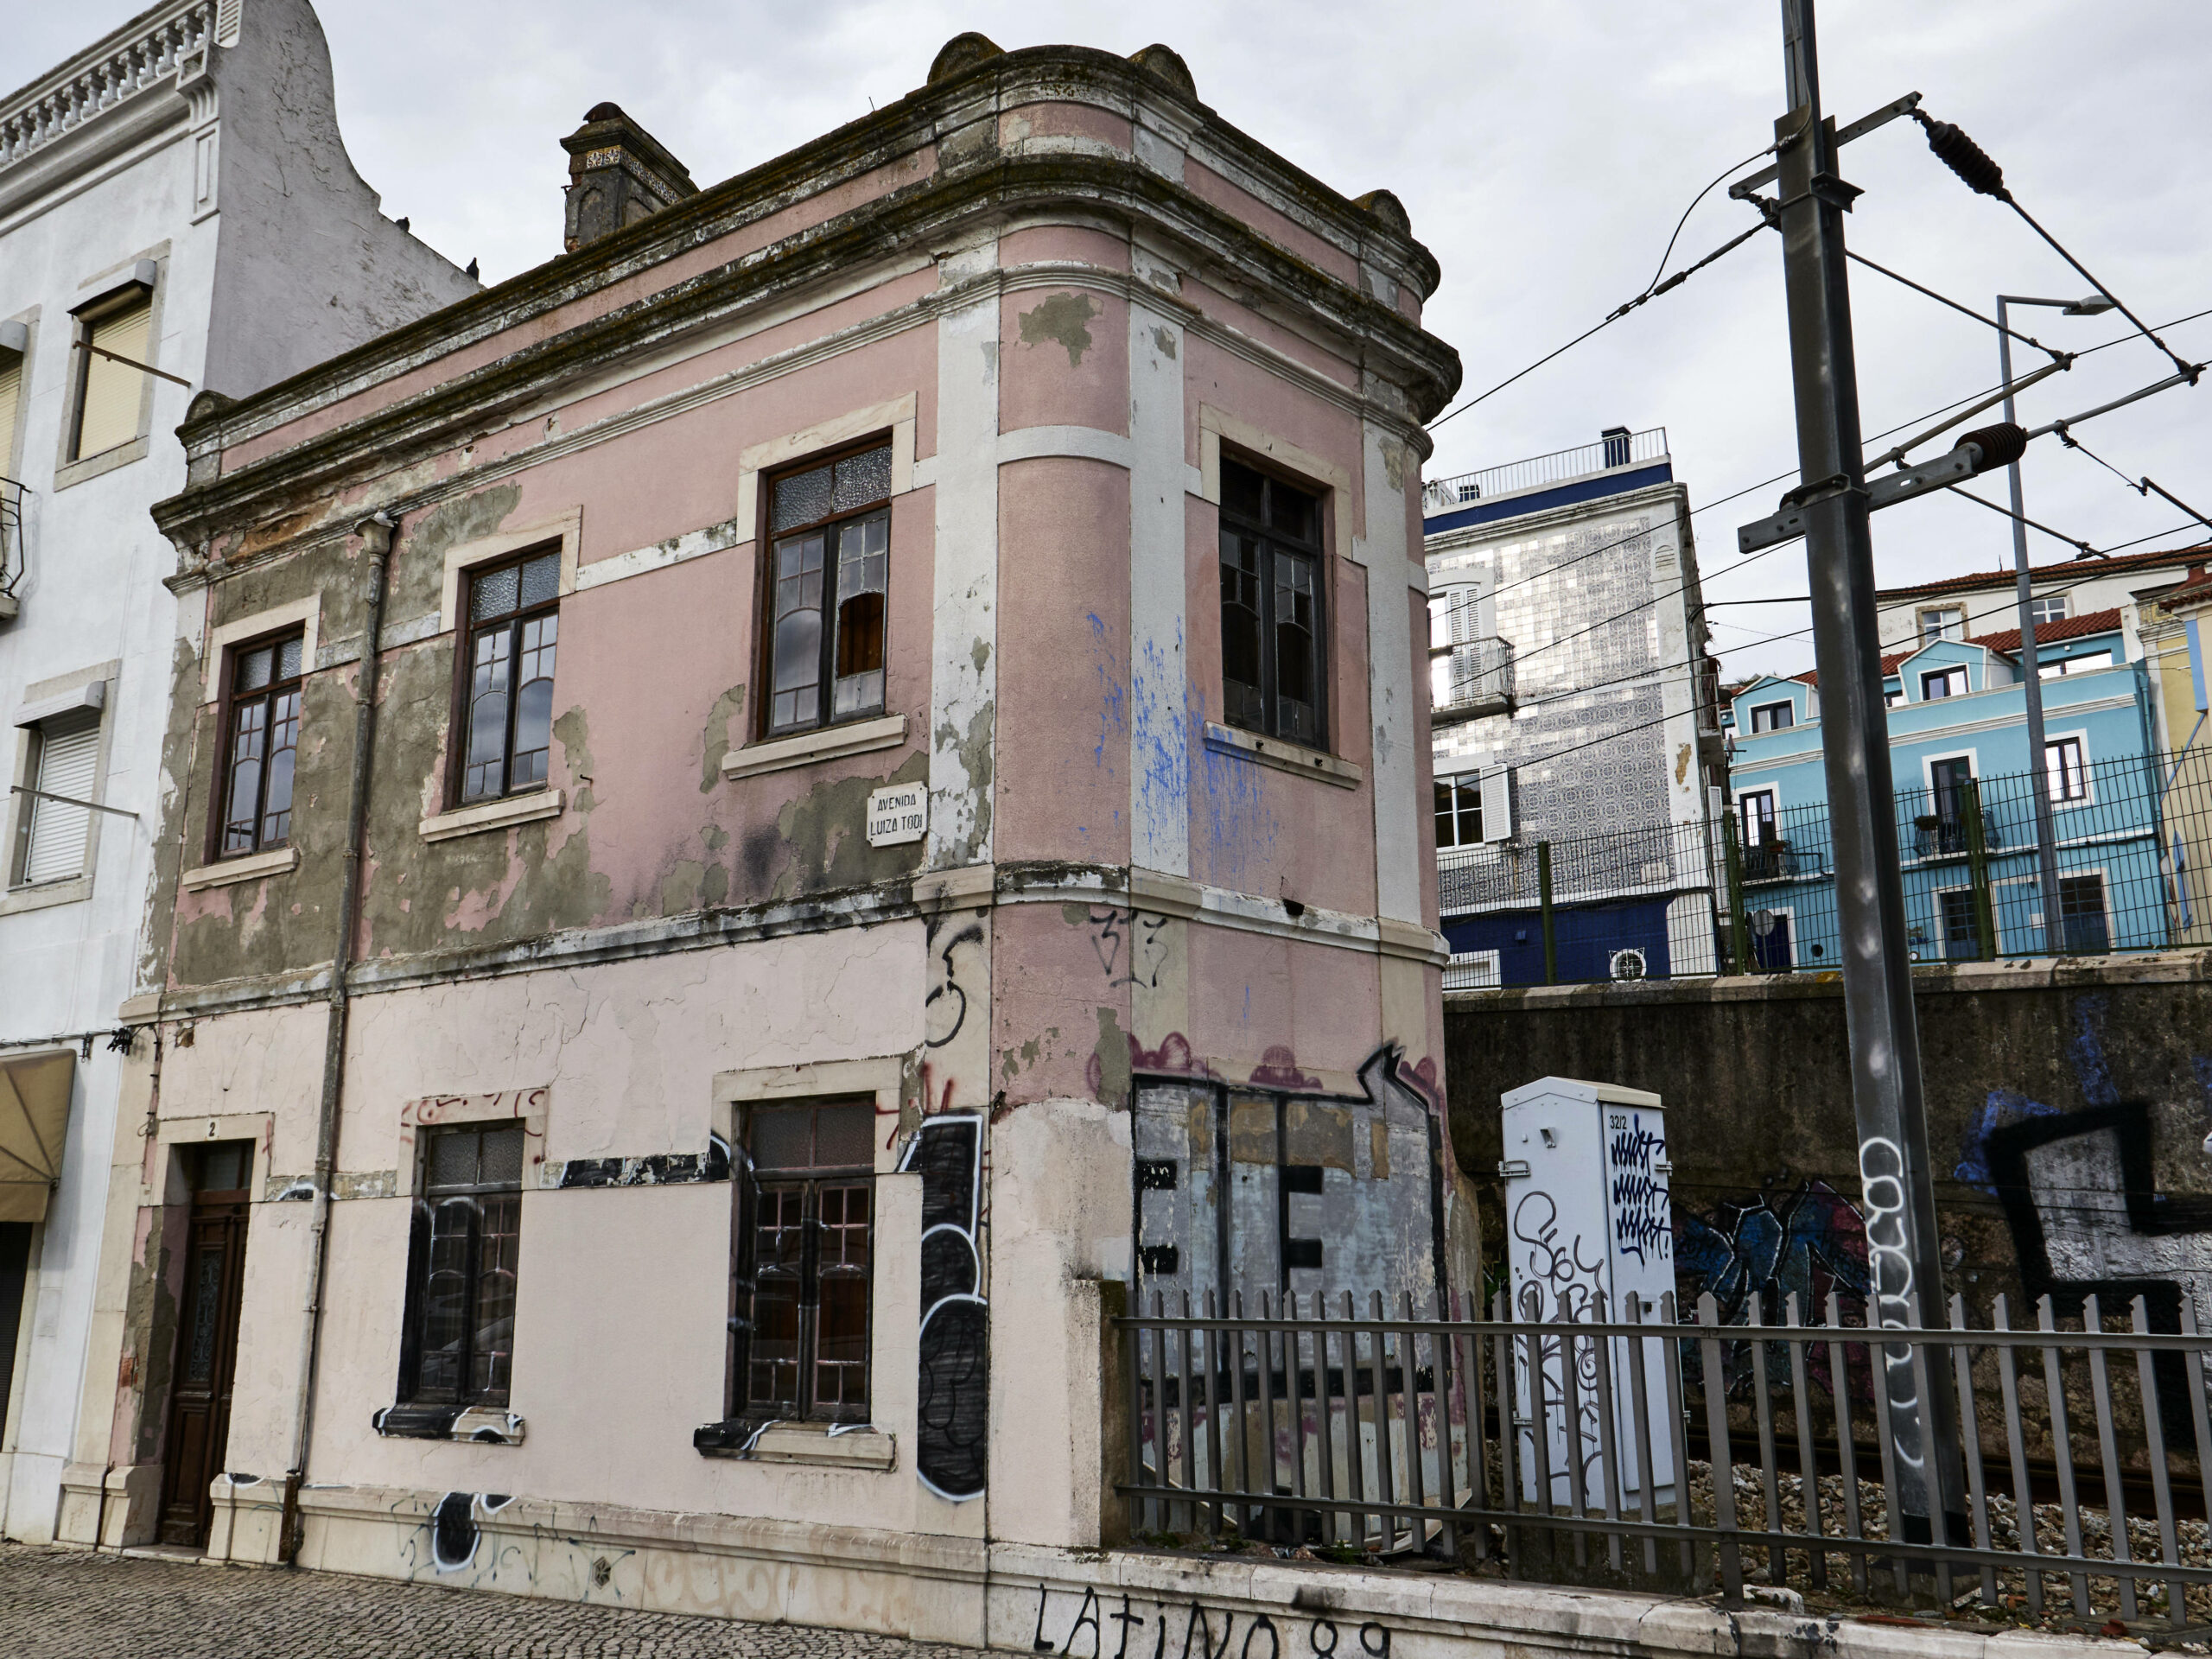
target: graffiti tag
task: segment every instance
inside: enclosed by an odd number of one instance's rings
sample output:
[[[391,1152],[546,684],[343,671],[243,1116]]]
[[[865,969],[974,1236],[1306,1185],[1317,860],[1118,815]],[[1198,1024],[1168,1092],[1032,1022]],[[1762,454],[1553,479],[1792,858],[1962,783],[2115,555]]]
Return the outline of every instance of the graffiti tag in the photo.
[[[1084,1589],[1073,1622],[1058,1643],[1044,1635],[1049,1592],[1040,1582],[1033,1652],[1064,1655],[1068,1659],[1106,1659],[1103,1649],[1103,1623],[1113,1623],[1118,1626],[1117,1649],[1111,1659],[1146,1659],[1141,1643],[1133,1656],[1130,1633],[1151,1624],[1155,1633],[1149,1659],[1167,1659],[1174,1610],[1163,1601],[1152,1601],[1156,1615],[1151,1618],[1133,1613],[1134,1598],[1122,1594],[1120,1611],[1108,1611],[1094,1589]],[[1236,1634],[1236,1613],[1216,1608],[1224,1622],[1217,1644],[1208,1608],[1195,1601],[1188,1603],[1179,1659],[1228,1659]],[[1297,1659],[1298,1648],[1283,1641],[1283,1631],[1296,1628],[1292,1617],[1249,1614],[1242,1646],[1236,1649],[1236,1659]],[[1338,1624],[1323,1615],[1307,1620],[1305,1652],[1320,1659],[1332,1659],[1343,1638]],[[1384,1625],[1370,1619],[1355,1626],[1359,1649],[1370,1659],[1389,1659],[1392,1632]],[[1077,1653],[1077,1637],[1087,1629],[1090,1635],[1087,1652]],[[1267,1644],[1255,1651],[1255,1644],[1263,1635]]]

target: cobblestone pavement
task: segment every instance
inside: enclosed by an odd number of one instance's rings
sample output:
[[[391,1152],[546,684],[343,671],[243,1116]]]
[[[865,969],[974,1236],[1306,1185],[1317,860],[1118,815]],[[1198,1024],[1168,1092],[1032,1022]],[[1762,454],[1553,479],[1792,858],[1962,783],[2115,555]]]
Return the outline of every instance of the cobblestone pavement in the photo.
[[[597,1659],[601,1655],[671,1659],[977,1659],[974,1650],[855,1633],[648,1612],[327,1573],[200,1566],[194,1563],[0,1544],[0,1654],[13,1659]]]

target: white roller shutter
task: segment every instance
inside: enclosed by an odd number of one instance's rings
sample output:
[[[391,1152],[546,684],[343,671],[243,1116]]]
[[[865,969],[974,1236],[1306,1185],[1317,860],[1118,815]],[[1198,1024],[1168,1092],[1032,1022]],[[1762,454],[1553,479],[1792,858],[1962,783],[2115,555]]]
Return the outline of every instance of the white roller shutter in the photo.
[[[89,810],[32,796],[25,803],[28,827],[22,880],[27,885],[69,879],[83,874],[91,817]],[[95,785],[99,728],[97,719],[41,729],[35,787],[45,794],[89,801]]]
[[[10,467],[21,390],[22,358],[19,353],[0,348],[0,475],[12,475]]]
[[[93,456],[137,437],[143,390],[147,379],[143,370],[87,351],[75,456],[79,459]],[[138,365],[148,360],[151,302],[141,300],[93,321],[90,327],[90,344]]]

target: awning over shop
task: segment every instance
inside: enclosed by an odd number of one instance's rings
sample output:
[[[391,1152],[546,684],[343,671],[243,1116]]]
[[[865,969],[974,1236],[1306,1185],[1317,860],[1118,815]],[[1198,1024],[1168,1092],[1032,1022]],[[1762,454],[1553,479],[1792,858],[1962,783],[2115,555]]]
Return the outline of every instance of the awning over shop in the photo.
[[[75,1058],[73,1051],[67,1050],[26,1058],[0,1059],[0,1222],[38,1222],[44,1218],[52,1186],[58,1179],[66,1136]]]

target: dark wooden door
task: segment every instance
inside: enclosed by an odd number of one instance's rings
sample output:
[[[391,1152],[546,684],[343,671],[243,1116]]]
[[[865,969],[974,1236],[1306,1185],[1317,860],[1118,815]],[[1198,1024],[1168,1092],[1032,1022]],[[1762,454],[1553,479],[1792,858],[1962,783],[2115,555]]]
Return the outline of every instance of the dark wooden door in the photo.
[[[168,1418],[160,1536],[163,1543],[202,1548],[207,1541],[213,1512],[210,1484],[222,1469],[227,1439],[248,1213],[248,1192],[240,1187],[199,1192],[194,1197],[186,1255],[182,1303]]]

